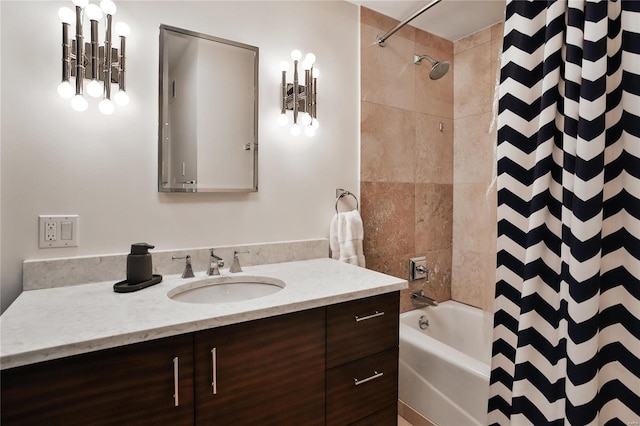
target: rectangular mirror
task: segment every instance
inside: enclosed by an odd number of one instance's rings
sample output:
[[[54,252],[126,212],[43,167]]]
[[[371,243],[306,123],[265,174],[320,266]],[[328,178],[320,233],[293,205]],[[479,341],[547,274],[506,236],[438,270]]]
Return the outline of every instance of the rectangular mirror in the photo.
[[[258,152],[258,48],[233,41],[173,27],[160,25],[159,109],[159,141],[158,192],[253,192],[258,190],[257,174]]]

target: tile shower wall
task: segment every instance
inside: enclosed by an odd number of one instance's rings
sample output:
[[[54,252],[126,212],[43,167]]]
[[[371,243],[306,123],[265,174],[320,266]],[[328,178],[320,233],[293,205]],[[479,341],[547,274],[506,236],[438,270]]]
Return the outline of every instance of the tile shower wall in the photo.
[[[401,294],[401,311],[411,310],[410,292],[423,289],[427,295],[441,301],[451,298],[451,271],[453,223],[453,146],[454,124],[453,69],[438,81],[431,81],[428,76],[430,66],[426,61],[421,65],[413,65],[413,54],[427,54],[439,60],[453,62],[454,46],[452,42],[409,26],[404,27],[388,39],[384,48],[377,45],[377,37],[396,25],[398,21],[361,7],[361,209],[366,235],[364,247],[368,268],[406,279],[408,275],[408,261],[411,256],[425,255],[431,273],[429,283],[422,280],[410,284],[410,288]],[[439,123],[443,123],[443,131],[439,130]]]
[[[503,30],[503,22],[490,27],[454,42],[454,101],[453,105],[454,121],[453,188],[453,239],[451,296],[454,300],[492,311],[495,283],[496,243],[496,187],[494,183],[496,134],[494,122],[494,89],[498,72]]]

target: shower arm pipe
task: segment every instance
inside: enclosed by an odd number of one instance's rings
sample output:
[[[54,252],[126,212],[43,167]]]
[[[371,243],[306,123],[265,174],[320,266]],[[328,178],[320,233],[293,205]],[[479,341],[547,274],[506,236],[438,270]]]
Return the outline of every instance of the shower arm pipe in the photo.
[[[401,22],[382,36],[378,36],[377,40],[378,46],[384,47],[387,39],[404,26],[417,17],[438,3],[443,0],[433,0],[417,10],[410,16]]]

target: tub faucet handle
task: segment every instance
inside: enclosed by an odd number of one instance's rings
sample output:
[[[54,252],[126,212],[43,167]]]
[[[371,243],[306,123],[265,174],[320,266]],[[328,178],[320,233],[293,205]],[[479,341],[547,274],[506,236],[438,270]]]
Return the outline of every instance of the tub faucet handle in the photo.
[[[182,274],[182,278],[192,278],[195,276],[194,275],[191,263],[191,258],[190,254],[185,256],[172,256],[172,260],[182,259],[186,259],[185,266],[185,268]]]
[[[214,275],[220,275],[219,268],[224,267],[224,260],[220,257],[215,254],[215,249],[211,248],[213,249],[210,249],[210,262],[209,267],[207,271],[207,275],[211,276]]]
[[[230,270],[231,273],[235,273],[242,272],[242,269],[239,260],[238,254],[245,253],[250,253],[250,251],[234,251],[232,267],[231,265]]]

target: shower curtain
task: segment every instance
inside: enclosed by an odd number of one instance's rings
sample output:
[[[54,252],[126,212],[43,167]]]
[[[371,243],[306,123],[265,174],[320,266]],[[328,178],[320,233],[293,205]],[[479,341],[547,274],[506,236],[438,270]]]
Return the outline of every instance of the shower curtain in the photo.
[[[498,140],[498,245],[494,331],[490,393],[489,424],[565,424],[576,425],[599,424],[640,425],[640,1],[507,1],[499,93]]]

